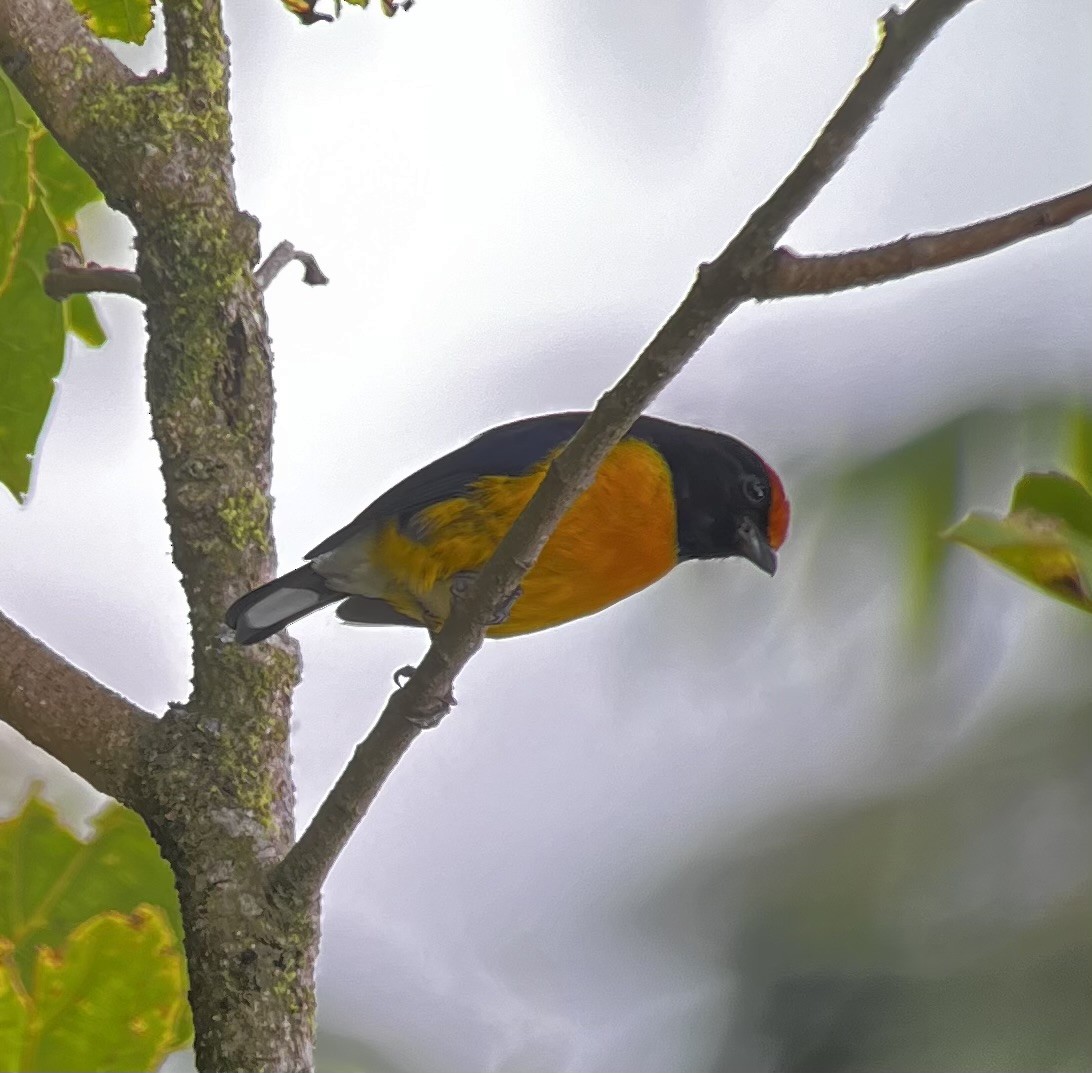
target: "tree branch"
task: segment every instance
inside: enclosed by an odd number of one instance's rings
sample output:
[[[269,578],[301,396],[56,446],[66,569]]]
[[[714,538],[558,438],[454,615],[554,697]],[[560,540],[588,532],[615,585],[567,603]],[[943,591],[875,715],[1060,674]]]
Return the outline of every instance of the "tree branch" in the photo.
[[[155,718],[82,672],[0,613],[0,718],[26,738],[77,773],[98,790],[126,803],[132,796],[134,775],[139,771],[140,745],[145,734],[157,724]]]
[[[77,294],[106,293],[120,294],[139,300],[143,300],[143,289],[138,275],[132,271],[90,264],[82,268],[65,268],[48,271],[43,280],[43,289],[47,296],[57,301],[62,301]]]
[[[751,293],[749,279],[761,268],[784,233],[844,163],[902,77],[938,30],[971,0],[917,0],[902,15],[891,9],[884,18],[882,39],[864,72],[794,169],[712,263],[702,265],[692,289],[619,382],[605,394],[578,433],[558,455],[535,494],[482,571],[468,596],[457,603],[411,679],[391,696],[373,733],[361,744],[304,833],[270,877],[274,889],[283,896],[306,899],[314,896],[386,777],[417,734],[415,729],[395,728],[398,720],[425,725],[448,710],[455,678],[483,642],[488,622],[513,594],[568,508],[593,480],[602,461],[636,419],[720,325]]]
[[[137,76],[110,52],[102,40],[89,31],[69,0],[4,0],[0,5],[0,66],[28,101],[32,109],[68,152],[80,162],[102,187],[102,176],[110,171],[111,162],[117,163],[121,133],[105,129],[101,117],[112,101],[115,111],[123,93],[140,85]]]
[[[168,74],[187,97],[197,97],[194,104],[208,103],[214,110],[227,109],[228,87],[217,75],[211,81],[208,77],[208,63],[227,63],[222,24],[221,0],[162,0],[166,41]]]
[[[873,247],[827,255],[802,256],[784,248],[774,250],[761,273],[755,275],[752,290],[755,299],[768,299],[804,295],[829,294],[848,289],[882,283],[979,257],[1032,237],[1063,227],[1092,212],[1092,184],[1048,200],[1025,207],[1008,214],[944,232],[920,234]]]
[[[117,268],[103,267],[93,262],[85,263],[76,247],[69,243],[65,243],[47,252],[47,271],[41,284],[47,296],[59,302],[76,294],[84,294],[93,292],[122,294],[139,300],[143,299],[143,288],[140,278],[135,272]]]
[[[304,266],[303,282],[310,286],[320,286],[328,284],[329,280],[318,264],[316,258],[311,254],[297,249],[286,240],[279,243],[254,273],[255,280],[264,292],[280,272],[294,259]]]

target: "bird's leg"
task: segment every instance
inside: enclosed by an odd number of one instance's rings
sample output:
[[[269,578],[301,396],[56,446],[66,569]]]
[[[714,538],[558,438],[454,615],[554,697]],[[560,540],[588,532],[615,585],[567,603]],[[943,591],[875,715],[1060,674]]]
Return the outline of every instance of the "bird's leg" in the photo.
[[[428,710],[420,715],[404,715],[410,723],[423,729],[435,727],[457,702],[452,688]],[[465,571],[456,574],[451,578],[450,590],[453,601],[465,598],[477,577],[477,572]],[[522,594],[522,588],[518,586],[486,624],[490,626],[502,624],[507,620],[515,603]],[[422,619],[434,639],[442,624],[441,620],[429,609],[419,602]],[[397,670],[393,677],[395,684],[400,690],[416,671],[415,667],[407,665]]]
[[[450,590],[453,600],[463,599],[469,592],[478,575],[476,571],[464,571],[451,576]],[[516,601],[521,597],[523,591],[521,585],[507,596],[504,602],[497,610],[493,617],[486,622],[486,626],[497,626],[506,622]]]
[[[430,706],[420,713],[403,713],[403,717],[411,724],[421,729],[430,729],[436,727],[447,713],[458,703],[454,695],[453,689],[449,689],[446,695],[433,702]],[[402,689],[405,684],[416,672],[417,668],[407,665],[397,670],[393,675],[393,679],[397,688]]]
[[[451,687],[445,696],[436,701],[426,710],[419,715],[403,713],[403,717],[411,724],[421,729],[431,729],[438,725],[444,716],[458,703]],[[397,688],[401,689],[417,670],[415,666],[405,665],[394,672],[393,679]],[[430,636],[434,639],[442,624],[421,605]]]

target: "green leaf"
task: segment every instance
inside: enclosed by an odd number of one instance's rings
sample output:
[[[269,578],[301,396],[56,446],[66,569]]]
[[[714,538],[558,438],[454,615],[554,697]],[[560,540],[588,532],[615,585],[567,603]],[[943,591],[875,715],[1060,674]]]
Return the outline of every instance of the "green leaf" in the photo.
[[[108,910],[130,915],[141,903],[160,906],[171,926],[176,948],[181,949],[182,927],[172,874],[138,815],[115,804],[108,805],[93,821],[94,833],[89,841],[81,841],[59,822],[52,807],[33,795],[18,816],[0,823],[0,936],[12,944],[11,959],[24,979],[29,979],[38,946],[59,947],[77,925]],[[185,1004],[174,1027],[174,1049],[185,1045],[193,1032]]]
[[[33,201],[24,213],[16,247],[4,278],[0,278],[0,479],[21,501],[29,489],[31,460],[54,394],[54,382],[61,369],[65,347],[64,313],[61,305],[47,298],[42,289],[46,252],[56,244],[56,231],[39,201]]]
[[[1083,406],[1075,406],[1070,411],[1068,417],[1069,465],[1075,477],[1087,487],[1092,489],[1092,411]]]
[[[1009,514],[1029,511],[1061,520],[1075,532],[1092,540],[1092,496],[1080,482],[1064,474],[1053,472],[1041,473],[1026,473],[1015,486]]]
[[[89,28],[98,36],[138,44],[143,43],[153,24],[153,0],[73,0],[74,7],[83,16]]]
[[[23,988],[18,972],[10,962],[10,944],[0,943],[0,1069],[7,1071],[21,1070],[25,1039],[31,1014],[31,1003]]]
[[[100,196],[92,181],[45,130],[11,83],[0,73],[0,480],[20,501],[26,496],[31,480],[31,461],[53,398],[55,378],[60,374],[65,348],[65,333],[70,331],[89,345],[100,345],[106,338],[86,295],[59,304],[48,298],[42,288],[47,251],[66,241],[80,248],[75,216],[79,209]]]
[[[3,1068],[28,1073],[53,1070],[154,1071],[175,1047],[174,1028],[185,1000],[184,962],[169,921],[161,909],[143,904],[127,915],[107,910],[74,928],[60,949],[41,946],[36,953],[32,987],[26,988],[13,959],[7,957],[0,972],[0,1056],[19,1056]]]
[[[847,508],[864,506],[870,513],[876,504],[898,505],[902,511],[898,532],[907,552],[906,593],[913,638],[924,642],[938,635],[927,629],[938,606],[944,567],[952,545],[941,538],[942,532],[953,521],[962,474],[968,454],[984,456],[1007,450],[1014,440],[1041,454],[1058,450],[1059,432],[1066,429],[1071,445],[1065,456],[1071,462],[1075,455],[1079,428],[1083,432],[1092,470],[1092,417],[1085,408],[1075,412],[1072,401],[1048,397],[1030,401],[1018,410],[977,408],[926,430],[897,447],[841,473],[838,486]],[[1085,492],[1069,478],[1030,474],[1030,483],[1018,486],[1018,494],[1041,498],[1036,501],[1047,515],[1056,512],[1081,534],[1083,522],[1076,521],[1082,509],[1078,505]],[[1074,500],[1074,486],[1081,496]],[[1077,415],[1087,423],[1080,426]]]
[[[33,122],[36,128],[34,170],[38,185],[38,191],[44,202],[49,213],[62,227],[71,232],[75,231],[74,219],[79,209],[100,199],[101,195],[90,176],[78,166],[53,137],[44,132],[34,118]]]
[[[1024,507],[1002,518],[972,513],[943,534],[945,539],[968,546],[1047,594],[1083,610],[1092,612],[1092,542],[1070,526],[1061,516]],[[1042,488],[1034,490],[1033,498],[1042,498]]]
[[[88,346],[97,348],[106,342],[106,335],[98,319],[88,295],[74,295],[62,304],[65,318],[64,322],[66,331],[75,336]]]

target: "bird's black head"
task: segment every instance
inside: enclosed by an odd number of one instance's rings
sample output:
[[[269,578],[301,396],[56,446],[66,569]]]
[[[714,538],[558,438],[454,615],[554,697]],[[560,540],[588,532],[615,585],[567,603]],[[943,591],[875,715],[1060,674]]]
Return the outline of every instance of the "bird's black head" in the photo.
[[[777,567],[776,551],[785,540],[789,519],[789,506],[780,477],[753,451],[739,440],[713,431],[676,425],[655,418],[645,418],[634,427],[633,434],[652,443],[663,455],[672,473],[677,513],[677,536],[680,561],[741,556],[772,575]]]

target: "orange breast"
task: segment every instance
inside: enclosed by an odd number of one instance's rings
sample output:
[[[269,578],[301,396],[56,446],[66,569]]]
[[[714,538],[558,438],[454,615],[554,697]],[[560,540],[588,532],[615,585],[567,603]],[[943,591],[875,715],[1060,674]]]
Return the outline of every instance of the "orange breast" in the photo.
[[[523,593],[515,603],[506,622],[489,630],[490,636],[510,636],[551,627],[600,610],[656,581],[677,564],[675,507],[670,471],[658,451],[640,441],[627,440],[617,446],[604,462],[592,486],[581,495],[555,531],[522,584]],[[465,496],[424,509],[416,519],[427,535],[420,542],[407,536],[392,523],[380,535],[371,556],[393,583],[385,598],[400,610],[419,620],[443,621],[450,610],[450,583],[456,573],[479,570],[536,490],[546,471],[546,462],[524,477],[485,477]]]

